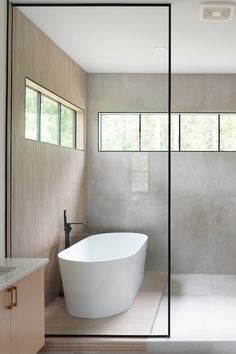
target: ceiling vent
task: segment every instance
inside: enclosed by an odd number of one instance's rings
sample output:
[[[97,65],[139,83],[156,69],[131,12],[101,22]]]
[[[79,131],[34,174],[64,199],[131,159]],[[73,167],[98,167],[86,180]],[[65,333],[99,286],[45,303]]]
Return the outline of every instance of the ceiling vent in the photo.
[[[232,19],[234,12],[235,8],[235,4],[233,3],[224,3],[210,2],[208,3],[204,3],[200,4],[200,16],[201,20],[206,21],[214,22],[218,22],[223,21],[221,22],[229,21]]]

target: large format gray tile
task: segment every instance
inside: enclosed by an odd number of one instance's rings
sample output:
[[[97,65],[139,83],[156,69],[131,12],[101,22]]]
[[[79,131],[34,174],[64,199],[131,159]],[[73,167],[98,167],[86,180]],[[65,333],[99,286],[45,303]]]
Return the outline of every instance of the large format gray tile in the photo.
[[[223,295],[228,294],[226,295],[236,296],[236,275],[234,274],[222,274],[224,275],[217,274],[213,274],[209,276],[211,293],[217,295]]]
[[[236,198],[215,198],[210,201],[210,220],[211,228],[209,236],[209,249],[210,269],[209,269],[211,273],[235,273],[236,267],[236,259],[235,255],[236,243]]]
[[[171,277],[171,292],[173,296],[197,296],[210,295],[212,291],[211,290],[211,276],[207,274],[172,274]]]
[[[181,76],[177,74],[172,74],[172,110],[178,112],[192,112],[205,111],[209,110],[207,103],[207,92],[208,94],[206,76],[204,75],[181,74]]]
[[[167,210],[166,205],[163,201],[154,199],[141,199],[133,198],[130,200],[130,204],[128,212],[128,229],[131,231],[144,233],[149,236],[148,242],[147,257],[147,261],[146,265],[147,269],[152,270],[161,270],[166,271],[168,263],[168,246],[167,223]]]
[[[131,159],[132,155],[129,153],[101,153],[97,152],[94,156],[93,161],[88,168],[88,198],[101,197],[112,198],[116,197],[124,198],[130,192],[131,186]]]
[[[120,111],[126,112],[165,111],[169,105],[167,101],[168,98],[167,94],[168,76],[165,74],[89,74],[88,91],[88,98],[89,106],[98,112],[111,112]]]
[[[132,154],[132,171],[135,172],[144,172],[148,171],[149,167],[148,160],[148,153],[146,152],[137,152]]]
[[[209,254],[208,245],[209,221],[209,213],[208,198],[202,197],[196,198],[180,198],[172,200],[172,269],[174,273],[208,273],[208,258]]]
[[[138,171],[132,171],[132,184],[131,182],[132,188],[132,192],[148,192],[148,172],[146,171],[136,172]]]
[[[123,231],[127,229],[128,221],[128,216],[127,211],[129,210],[129,206],[128,199],[118,198],[90,198],[88,201],[88,225],[93,229],[108,231]]]
[[[172,174],[171,183],[172,197],[175,198],[195,197],[196,198],[209,195],[209,169],[205,153],[201,152],[182,152],[172,154]]]
[[[207,161],[209,169],[209,176],[208,176],[210,184],[209,183],[210,189],[210,197],[236,197],[236,164],[234,163],[236,156],[236,152],[225,153],[219,153],[210,153],[206,154],[207,158]]]
[[[168,173],[168,154],[165,152],[159,152],[157,153],[149,153],[149,190],[148,197],[150,198],[161,199],[167,202],[167,197],[168,179],[167,181]]]

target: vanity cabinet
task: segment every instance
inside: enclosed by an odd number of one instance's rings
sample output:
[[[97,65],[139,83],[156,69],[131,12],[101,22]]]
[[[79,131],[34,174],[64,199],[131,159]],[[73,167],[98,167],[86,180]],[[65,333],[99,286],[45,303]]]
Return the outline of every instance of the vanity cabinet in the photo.
[[[0,310],[0,354],[35,354],[41,349],[44,344],[44,268],[40,268],[0,292],[1,309]]]
[[[0,353],[2,354],[6,354],[10,353],[10,342],[11,338],[10,315],[9,311],[7,308],[8,298],[8,294],[6,290],[2,290],[1,292],[0,290]]]

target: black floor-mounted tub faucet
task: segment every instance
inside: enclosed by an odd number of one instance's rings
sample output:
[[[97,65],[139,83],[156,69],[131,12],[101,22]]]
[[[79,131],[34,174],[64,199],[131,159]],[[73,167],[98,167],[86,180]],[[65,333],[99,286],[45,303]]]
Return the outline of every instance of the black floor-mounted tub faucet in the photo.
[[[70,237],[72,229],[72,225],[82,225],[86,227],[87,227],[87,224],[82,222],[77,223],[73,222],[72,223],[67,222],[67,212],[68,211],[64,210],[64,223],[65,239],[65,248],[68,248],[70,245]]]

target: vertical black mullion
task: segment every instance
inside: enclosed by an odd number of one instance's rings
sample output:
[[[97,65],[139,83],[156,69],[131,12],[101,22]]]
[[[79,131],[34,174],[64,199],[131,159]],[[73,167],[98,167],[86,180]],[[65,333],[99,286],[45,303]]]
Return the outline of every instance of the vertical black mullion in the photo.
[[[170,337],[171,333],[171,276],[171,4],[169,4],[168,11],[168,22],[169,26],[168,31],[168,127],[169,125],[168,134],[168,190],[168,335],[166,336]]]
[[[37,122],[38,128],[37,137],[38,141],[41,141],[41,94],[38,90],[37,92]]]
[[[12,94],[13,81],[12,77],[13,57],[13,13],[11,1],[7,0],[7,5],[6,44],[6,80],[5,87],[6,91],[5,112],[6,125],[5,128],[6,139],[5,160],[5,257],[12,256],[12,234],[11,230],[12,220],[12,162],[13,158],[12,147],[12,117],[13,103]],[[9,202],[9,209],[8,206],[8,200]],[[9,195],[7,194],[9,189]]]
[[[61,146],[61,123],[62,125],[61,120],[61,105],[62,104],[58,103],[58,125],[59,123],[58,130],[58,145]]]
[[[139,113],[139,151],[141,151],[141,113]]]
[[[221,151],[220,136],[220,114],[218,114],[218,151]]]
[[[181,114],[179,114],[179,151],[181,151]]]

